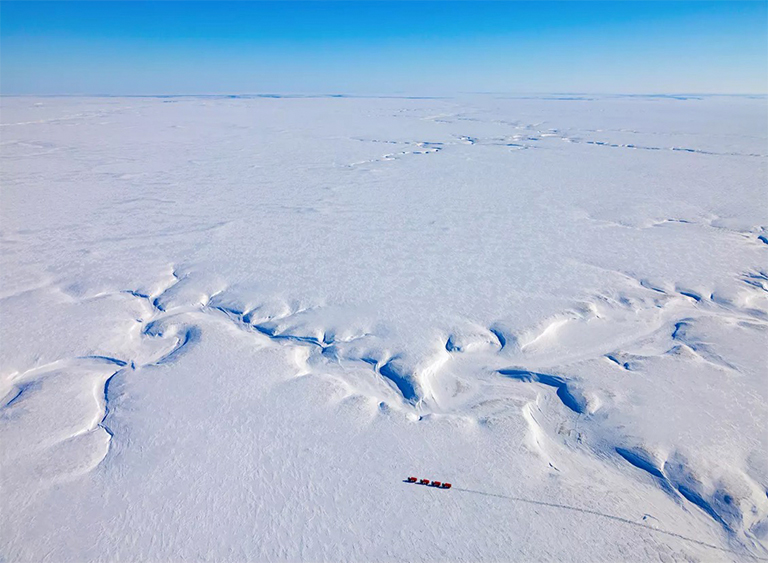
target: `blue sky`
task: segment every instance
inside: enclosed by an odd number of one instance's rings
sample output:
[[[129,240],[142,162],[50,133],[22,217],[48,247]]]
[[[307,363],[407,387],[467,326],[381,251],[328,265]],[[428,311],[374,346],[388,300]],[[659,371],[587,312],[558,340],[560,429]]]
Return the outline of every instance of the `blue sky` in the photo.
[[[5,94],[133,94],[320,93],[439,95],[462,92],[713,93],[765,93],[768,89],[768,2],[435,2],[318,2],[236,3],[172,2],[3,2],[0,6],[0,93]]]

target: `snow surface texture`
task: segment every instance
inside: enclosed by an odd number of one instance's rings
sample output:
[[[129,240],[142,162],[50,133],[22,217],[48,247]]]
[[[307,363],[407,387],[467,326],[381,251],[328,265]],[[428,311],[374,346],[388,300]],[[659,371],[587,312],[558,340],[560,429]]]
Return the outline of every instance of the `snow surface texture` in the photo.
[[[507,98],[481,96],[464,99],[352,98],[2,98],[0,465],[0,561],[451,561],[710,561],[768,560],[768,466],[766,357],[768,328],[767,130],[766,100],[743,98]],[[402,482],[409,475],[454,483],[449,491]]]

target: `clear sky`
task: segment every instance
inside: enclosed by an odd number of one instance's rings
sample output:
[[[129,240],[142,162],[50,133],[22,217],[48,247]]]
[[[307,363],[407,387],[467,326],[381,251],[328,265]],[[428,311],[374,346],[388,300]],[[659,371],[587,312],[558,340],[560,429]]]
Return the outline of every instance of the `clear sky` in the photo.
[[[462,92],[713,93],[766,93],[768,89],[768,2],[474,2],[340,2],[216,3],[190,2],[4,2],[0,4],[0,92],[4,94],[127,94],[322,93],[435,95]]]

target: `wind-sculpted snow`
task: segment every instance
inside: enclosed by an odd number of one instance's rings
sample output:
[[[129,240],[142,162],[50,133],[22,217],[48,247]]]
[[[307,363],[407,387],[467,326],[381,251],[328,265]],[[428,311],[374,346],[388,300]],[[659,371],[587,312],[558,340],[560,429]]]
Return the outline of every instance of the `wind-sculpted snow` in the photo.
[[[767,365],[768,323],[764,193],[765,109],[758,99],[523,99],[187,98],[164,99],[3,99],[2,197],[0,430],[3,560],[564,560],[759,560],[768,558]],[[410,473],[453,482],[449,491],[402,485]],[[412,551],[413,533],[424,545]]]
[[[545,374],[516,369],[501,369],[499,373],[511,378],[523,381],[531,381],[555,388],[558,397],[564,405],[574,412],[580,414],[586,413],[587,407],[586,401],[581,397],[570,389],[568,382],[561,377]]]

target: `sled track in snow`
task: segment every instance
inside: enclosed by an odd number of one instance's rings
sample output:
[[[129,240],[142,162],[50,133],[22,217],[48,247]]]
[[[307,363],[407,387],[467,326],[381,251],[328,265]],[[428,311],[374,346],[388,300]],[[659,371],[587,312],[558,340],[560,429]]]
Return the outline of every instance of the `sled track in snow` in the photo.
[[[457,487],[453,487],[453,490],[492,497],[529,504],[593,515],[647,530],[653,532],[662,534],[689,542],[715,550],[761,561],[768,561],[768,557],[763,557],[745,552],[741,552],[721,547],[676,533],[660,529],[625,518],[589,509],[556,503],[541,501],[519,497]]]

